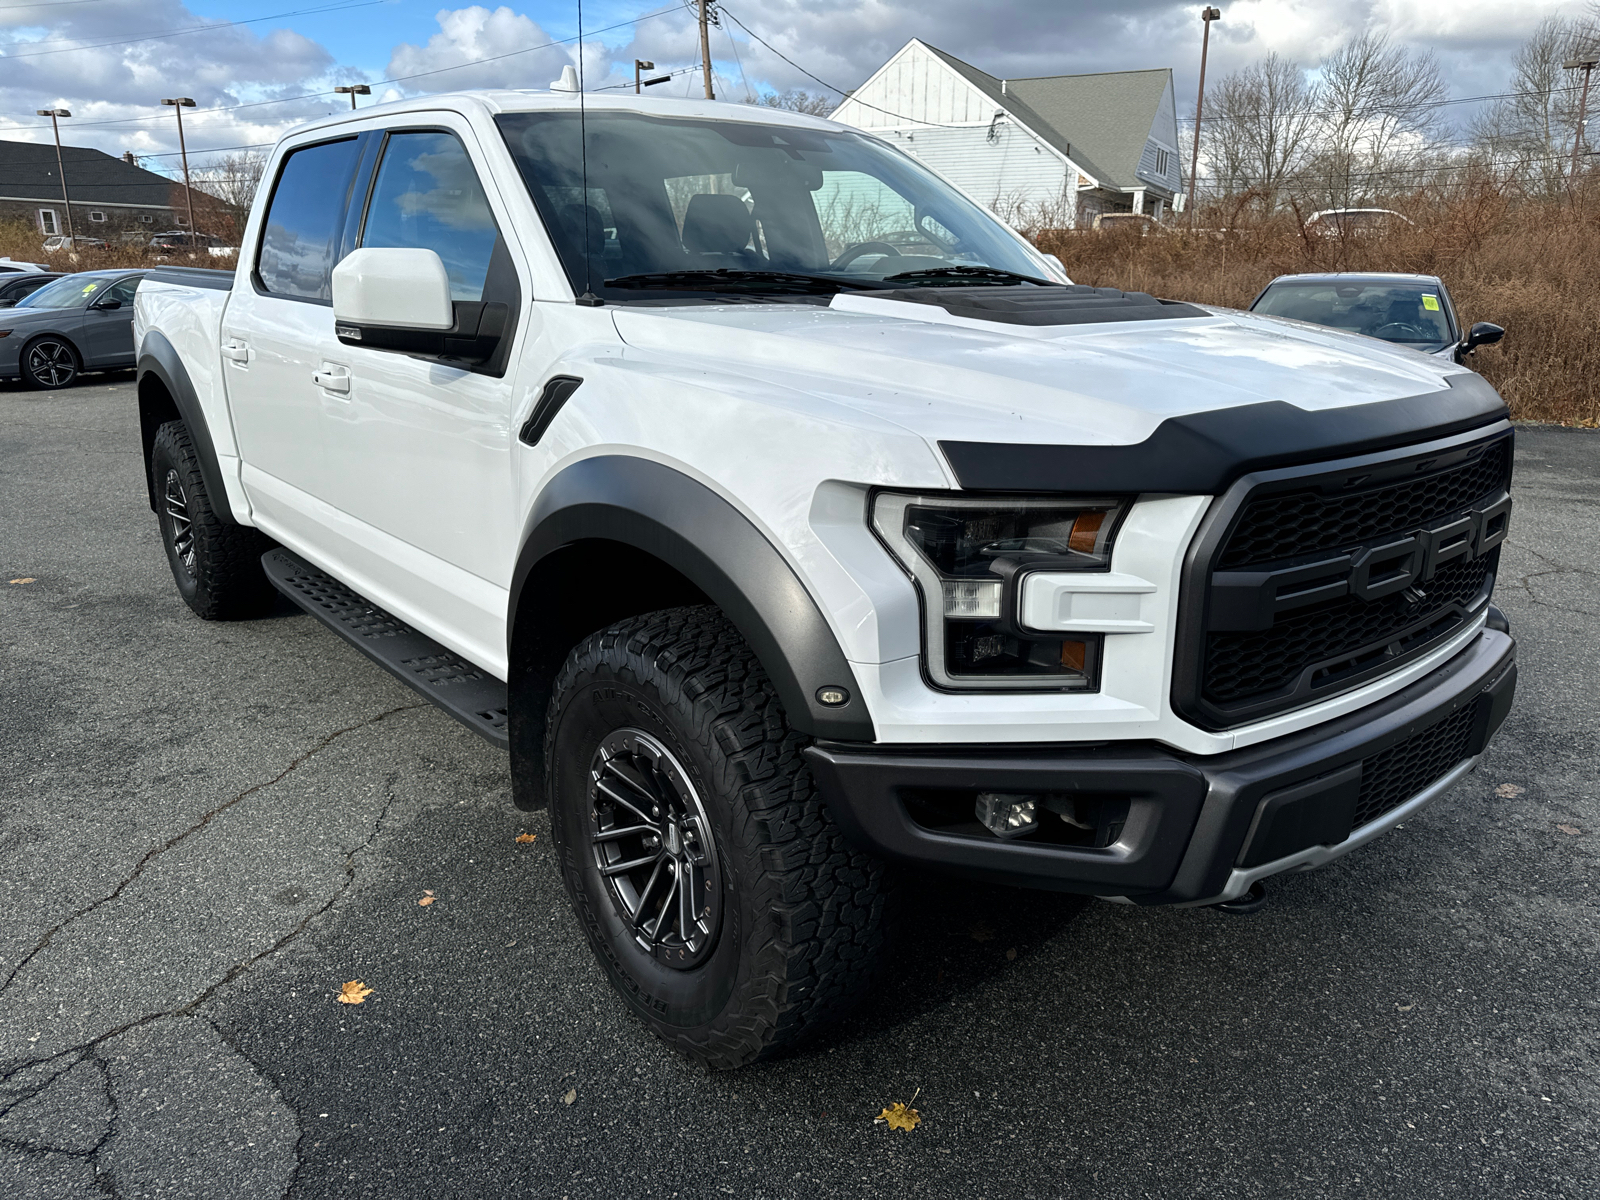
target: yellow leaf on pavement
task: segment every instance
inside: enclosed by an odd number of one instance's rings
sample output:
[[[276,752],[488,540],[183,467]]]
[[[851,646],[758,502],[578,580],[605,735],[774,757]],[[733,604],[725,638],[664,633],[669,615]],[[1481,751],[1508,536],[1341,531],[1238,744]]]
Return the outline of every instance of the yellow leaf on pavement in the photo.
[[[516,835],[515,842],[519,844],[529,844],[534,843],[537,839],[537,835],[530,833],[525,833]]]
[[[366,987],[360,980],[346,982],[342,986],[341,991],[337,998],[338,1002],[345,1004],[361,1004],[372,993],[373,989]]]
[[[890,1130],[912,1131],[921,1121],[919,1111],[903,1103],[897,1102],[882,1110],[876,1121],[886,1122]]]
[[[431,895],[426,895],[418,901],[419,906],[428,906],[434,903],[434,897]]]
[[[8,584],[19,585],[24,585],[36,582],[36,578],[32,577],[21,577],[8,580]]]

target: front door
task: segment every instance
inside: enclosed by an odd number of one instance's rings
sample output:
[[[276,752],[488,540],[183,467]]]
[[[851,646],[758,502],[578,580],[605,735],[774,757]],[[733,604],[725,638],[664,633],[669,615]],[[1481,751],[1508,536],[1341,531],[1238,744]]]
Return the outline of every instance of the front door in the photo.
[[[496,362],[474,366],[338,344],[319,365],[333,384],[321,397],[333,503],[368,532],[348,538],[346,551],[379,586],[374,591],[398,598],[401,612],[442,619],[430,632],[483,666],[503,670],[505,610],[518,533],[511,425],[518,357],[504,344]],[[507,303],[511,313],[526,312],[516,265],[468,147],[477,143],[465,122],[445,130],[430,122],[430,129],[389,129],[373,177],[358,245],[433,249],[445,264],[458,314],[480,303]]]
[[[88,306],[80,337],[80,345],[87,368],[110,368],[134,365],[134,348],[132,328],[134,296],[140,280],[138,275],[117,282]]]
[[[322,510],[331,488],[323,442],[321,390],[315,378],[328,347],[335,345],[330,278],[341,247],[345,211],[360,156],[360,140],[351,137],[294,149],[284,159],[265,215],[255,270],[249,283],[235,283],[221,327],[222,366],[243,465],[242,481],[262,527],[303,545],[316,546],[321,540]]]

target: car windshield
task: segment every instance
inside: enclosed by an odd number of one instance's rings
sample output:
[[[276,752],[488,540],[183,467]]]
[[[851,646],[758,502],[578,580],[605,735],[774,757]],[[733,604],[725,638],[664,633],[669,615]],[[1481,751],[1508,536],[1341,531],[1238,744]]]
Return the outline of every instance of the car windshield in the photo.
[[[1418,345],[1442,345],[1454,340],[1449,318],[1437,285],[1422,282],[1402,284],[1380,283],[1288,282],[1272,283],[1252,307],[1252,311],[1307,322],[1371,336],[1395,343]]]
[[[513,113],[496,118],[575,289],[614,300],[645,299],[661,291],[772,294],[830,294],[846,288],[974,283],[1013,283],[1044,278],[1045,267],[991,216],[912,160],[879,140],[855,133],[752,121],[697,119],[592,111],[587,116],[587,192],[577,113]]]
[[[85,306],[114,281],[103,276],[79,274],[62,277],[44,286],[18,302],[16,307],[20,309],[65,309]]]

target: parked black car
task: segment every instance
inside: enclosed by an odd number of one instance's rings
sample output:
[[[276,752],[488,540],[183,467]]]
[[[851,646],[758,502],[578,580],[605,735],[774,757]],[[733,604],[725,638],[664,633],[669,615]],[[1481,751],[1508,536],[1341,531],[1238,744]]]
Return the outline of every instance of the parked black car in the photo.
[[[0,274],[0,308],[12,307],[24,298],[53,280],[65,277],[61,272],[29,272],[28,273]]]
[[[1496,343],[1505,335],[1503,327],[1481,321],[1462,334],[1450,296],[1442,280],[1436,276],[1392,273],[1289,274],[1272,280],[1250,305],[1251,312],[1292,319],[1371,336],[1461,363],[1478,346]]]
[[[0,378],[19,378],[34,387],[53,389],[69,386],[81,372],[134,366],[133,298],[144,273],[123,269],[84,272],[61,276],[28,295],[12,308],[0,310]]]

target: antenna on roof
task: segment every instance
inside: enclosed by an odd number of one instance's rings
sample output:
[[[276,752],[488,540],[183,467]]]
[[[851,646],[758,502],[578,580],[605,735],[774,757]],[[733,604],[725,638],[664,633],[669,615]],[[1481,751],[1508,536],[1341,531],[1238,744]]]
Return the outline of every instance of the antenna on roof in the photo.
[[[580,203],[583,213],[583,250],[585,281],[585,291],[575,300],[578,305],[591,307],[603,306],[604,301],[592,292],[592,261],[590,235],[590,207],[587,183],[586,105],[584,90],[584,57],[582,0],[577,0],[578,40],[578,89],[580,113],[580,141],[581,187]],[[563,81],[566,77],[569,67],[563,70]]]

